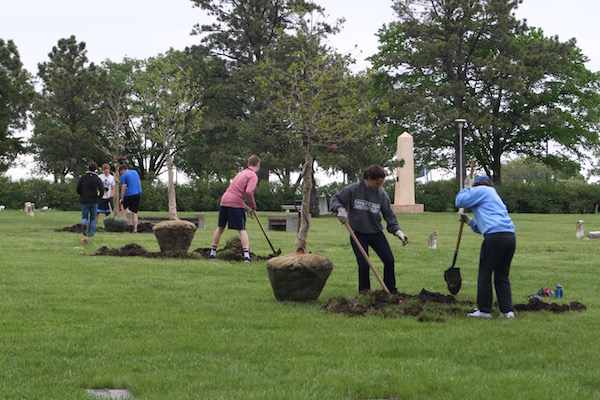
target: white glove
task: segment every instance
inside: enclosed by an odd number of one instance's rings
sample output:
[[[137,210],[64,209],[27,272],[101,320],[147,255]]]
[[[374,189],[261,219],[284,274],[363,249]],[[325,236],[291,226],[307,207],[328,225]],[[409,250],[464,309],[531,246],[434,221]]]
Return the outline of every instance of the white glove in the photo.
[[[396,236],[402,241],[403,246],[404,246],[409,243],[409,239],[408,236],[403,233],[402,230],[398,230],[393,234]]]
[[[472,177],[471,179],[468,175],[464,180],[464,188],[472,188],[473,182]]]
[[[343,224],[347,221],[348,217],[346,209],[344,207],[340,207],[337,211],[337,216],[341,223]]]
[[[473,220],[467,214],[463,213],[459,213],[459,221],[460,221],[468,225],[470,225]]]
[[[250,209],[247,211],[248,217],[253,218],[254,218],[256,214],[255,210],[251,209]]]

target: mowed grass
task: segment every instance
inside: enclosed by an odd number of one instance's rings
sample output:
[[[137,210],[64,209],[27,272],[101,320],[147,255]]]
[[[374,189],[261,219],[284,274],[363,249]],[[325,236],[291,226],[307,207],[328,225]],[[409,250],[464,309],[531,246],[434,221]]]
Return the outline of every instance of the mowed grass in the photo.
[[[221,261],[102,257],[92,255],[102,246],[117,248],[135,242],[149,251],[160,251],[153,234],[99,233],[84,247],[79,234],[54,231],[79,223],[80,212],[37,212],[33,218],[21,211],[0,212],[0,399],[90,399],[84,388],[127,388],[138,399],[523,399],[543,398],[600,399],[599,350],[600,328],[599,277],[600,241],[576,239],[576,221],[585,220],[586,232],[600,229],[599,215],[512,215],[517,229],[517,249],[511,272],[514,303],[523,303],[541,287],[562,284],[565,298],[558,302],[579,301],[587,306],[586,312],[550,313],[517,313],[515,320],[472,320],[463,315],[446,317],[445,322],[419,322],[416,318],[350,317],[326,313],[321,308],[331,297],[354,297],[357,293],[357,270],[347,231],[334,217],[314,218],[308,240],[309,251],[330,257],[336,265],[317,303],[282,303],[274,299],[264,262],[245,263]],[[417,215],[399,215],[400,224],[412,242],[404,248],[392,235],[388,236],[395,256],[399,291],[416,295],[421,289],[448,294],[442,272],[451,265],[459,225],[456,213],[426,213]],[[465,229],[457,262],[464,281],[457,299],[475,301],[478,256],[482,237]],[[272,252],[256,221],[247,220],[252,252],[266,256]],[[218,214],[206,213],[207,228],[197,232],[190,250],[209,247]],[[273,245],[284,253],[294,252],[295,233],[267,231]],[[438,230],[437,250],[427,249],[427,237]],[[258,214],[266,230],[268,212]],[[227,230],[221,245],[237,234]],[[381,270],[381,263],[375,255],[372,262]],[[376,279],[372,277],[372,289],[379,289]],[[167,214],[143,212],[143,216]]]

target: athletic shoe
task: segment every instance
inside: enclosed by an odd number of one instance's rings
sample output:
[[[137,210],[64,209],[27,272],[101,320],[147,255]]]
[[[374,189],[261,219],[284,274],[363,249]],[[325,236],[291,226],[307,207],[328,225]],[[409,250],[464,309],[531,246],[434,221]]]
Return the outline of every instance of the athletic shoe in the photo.
[[[506,319],[514,319],[515,317],[515,315],[513,311],[510,311],[506,313],[500,313],[499,317],[497,318]]]
[[[88,225],[89,224],[85,223],[83,225],[82,223],[82,227],[83,233],[86,237],[88,233]]]
[[[479,318],[491,318],[491,313],[482,312],[478,309],[475,309],[474,312],[470,313],[467,314],[468,317]]]
[[[212,255],[212,254],[208,256],[209,261],[210,260],[214,260],[216,259],[216,255]]]
[[[251,259],[248,257],[244,257],[244,262],[247,263],[251,263]]]

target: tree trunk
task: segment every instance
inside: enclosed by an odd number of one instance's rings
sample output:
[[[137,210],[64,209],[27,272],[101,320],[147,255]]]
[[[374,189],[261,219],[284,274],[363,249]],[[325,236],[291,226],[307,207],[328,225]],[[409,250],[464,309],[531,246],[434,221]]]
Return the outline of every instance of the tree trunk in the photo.
[[[178,218],[177,213],[176,198],[175,194],[173,170],[174,168],[172,158],[170,154],[170,149],[169,154],[167,159],[168,173],[168,200],[169,216],[170,220],[177,220]]]
[[[310,209],[310,195],[312,188],[312,183],[313,159],[309,143],[308,145],[302,170],[302,186],[303,190],[302,203],[302,209],[299,224],[299,229],[297,235],[297,239],[295,243],[296,251],[299,253],[306,253],[306,243],[309,225]]]

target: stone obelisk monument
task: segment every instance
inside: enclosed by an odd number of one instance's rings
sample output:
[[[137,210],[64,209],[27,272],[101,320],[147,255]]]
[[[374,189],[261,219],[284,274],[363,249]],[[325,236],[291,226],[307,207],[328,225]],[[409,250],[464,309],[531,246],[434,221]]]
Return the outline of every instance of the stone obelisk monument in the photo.
[[[403,166],[396,169],[396,177],[394,201],[392,208],[395,213],[420,213],[424,212],[424,204],[415,204],[415,188],[414,165],[414,153],[413,138],[409,133],[405,132],[397,138],[397,160],[404,160]]]

